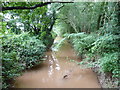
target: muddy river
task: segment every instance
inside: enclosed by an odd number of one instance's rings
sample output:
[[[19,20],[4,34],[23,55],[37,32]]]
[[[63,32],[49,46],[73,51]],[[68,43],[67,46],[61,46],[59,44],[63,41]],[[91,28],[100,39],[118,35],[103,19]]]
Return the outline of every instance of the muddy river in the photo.
[[[50,51],[46,53],[46,58],[48,59],[41,64],[36,66],[30,70],[25,71],[22,75],[17,78],[16,77],[15,86],[17,88],[100,88],[100,86],[98,82],[96,74],[90,69],[81,69],[79,64],[78,66],[75,62],[72,62],[73,60],[77,62],[79,62],[81,61],[79,57],[77,57],[75,53],[70,44],[66,41],[63,45],[57,52],[53,51]],[[62,38],[58,37],[54,40],[57,41],[58,41]]]

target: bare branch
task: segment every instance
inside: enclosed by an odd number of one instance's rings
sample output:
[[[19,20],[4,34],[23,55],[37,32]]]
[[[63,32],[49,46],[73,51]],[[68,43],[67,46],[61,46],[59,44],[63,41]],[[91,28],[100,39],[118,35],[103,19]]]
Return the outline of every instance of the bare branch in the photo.
[[[2,7],[2,9],[0,11],[11,10],[15,10],[13,9],[19,10],[30,9],[34,9],[38,7],[42,7],[52,3],[74,3],[72,2],[46,2],[44,3],[36,4],[35,6],[29,7],[23,7],[19,6],[13,7]]]
[[[12,10],[17,9],[17,10],[21,9],[19,10],[28,9],[34,9],[38,7],[42,7],[46,5],[51,4],[51,2],[48,2],[44,3],[36,4],[35,6],[29,7],[20,7],[22,6],[14,7],[2,7],[2,11],[8,10]]]

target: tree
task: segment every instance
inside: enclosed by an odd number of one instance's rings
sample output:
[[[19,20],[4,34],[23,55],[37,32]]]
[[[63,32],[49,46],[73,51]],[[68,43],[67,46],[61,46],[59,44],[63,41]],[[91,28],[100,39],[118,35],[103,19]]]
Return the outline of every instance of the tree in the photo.
[[[36,35],[38,38],[43,40],[48,47],[49,47],[53,44],[49,42],[53,42],[52,36],[51,33],[53,27],[57,18],[56,17],[56,10],[51,10],[50,13],[47,7],[47,5],[51,5],[51,3],[56,3],[54,2],[46,2],[44,3],[42,2],[38,4],[37,2],[3,2],[2,4],[3,8],[2,10],[4,14],[5,17],[7,13],[8,14],[12,17],[11,18],[7,23],[7,27],[12,29],[12,31],[19,34],[20,32],[25,31],[25,32],[27,31],[31,33],[32,35]],[[16,23],[20,23],[23,29],[21,29],[21,27],[17,26]],[[61,3],[66,3],[64,2],[58,2]],[[59,10],[61,7],[58,8],[58,9]],[[13,17],[17,17],[16,19]],[[5,18],[4,21],[6,21]],[[59,7],[59,4],[58,5]]]

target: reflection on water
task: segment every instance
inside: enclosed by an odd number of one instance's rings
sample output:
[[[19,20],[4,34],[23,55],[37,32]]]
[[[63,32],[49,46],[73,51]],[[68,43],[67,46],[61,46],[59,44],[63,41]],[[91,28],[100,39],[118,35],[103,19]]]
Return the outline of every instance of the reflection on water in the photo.
[[[80,60],[75,54],[69,43],[66,42],[60,49],[57,53],[50,51],[46,53],[46,58],[47,60],[43,63],[37,66],[33,69],[27,71],[23,73],[23,75],[17,78],[16,77],[15,87],[18,88],[98,88],[100,87],[96,76],[94,72],[93,73],[91,69],[80,69],[80,66],[75,63],[70,61],[70,60],[74,60],[80,62]],[[59,40],[62,39],[58,37],[54,40]]]

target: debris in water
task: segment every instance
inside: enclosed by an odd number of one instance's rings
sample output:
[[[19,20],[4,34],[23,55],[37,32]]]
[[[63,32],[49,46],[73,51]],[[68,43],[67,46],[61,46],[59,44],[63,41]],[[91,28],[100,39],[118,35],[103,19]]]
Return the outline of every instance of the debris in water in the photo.
[[[68,77],[68,75],[64,75],[63,78],[63,79],[67,79]]]

